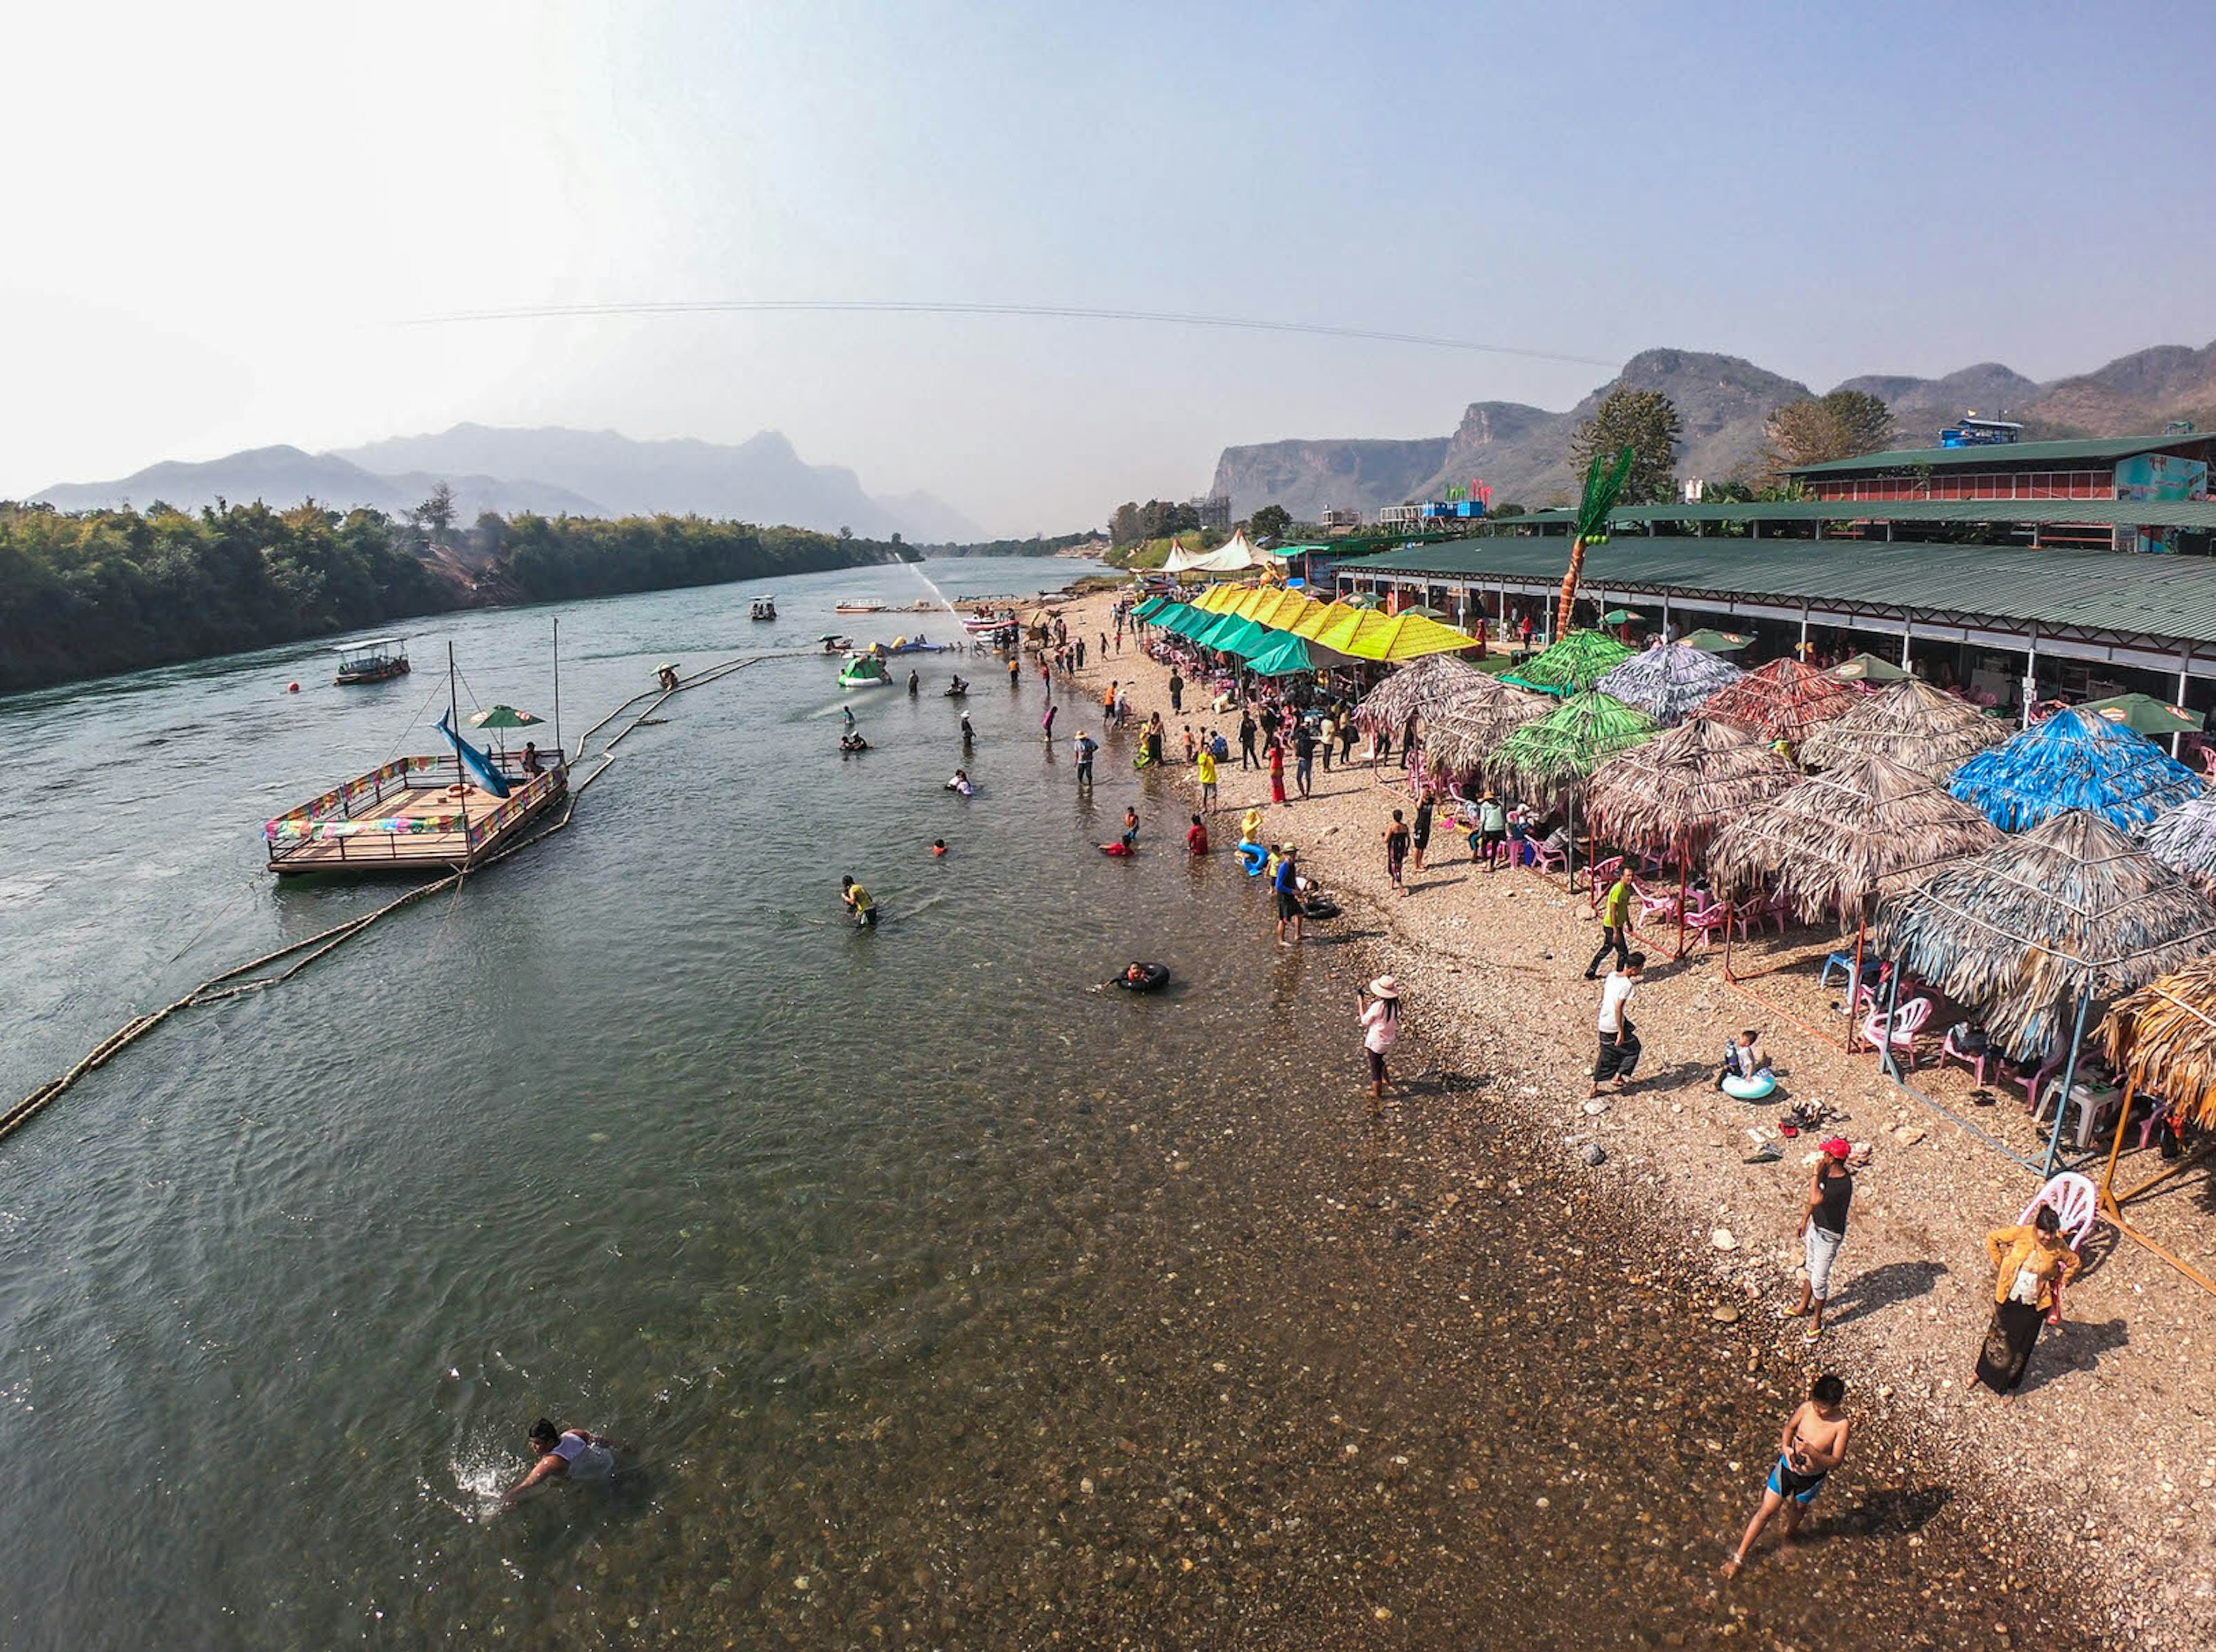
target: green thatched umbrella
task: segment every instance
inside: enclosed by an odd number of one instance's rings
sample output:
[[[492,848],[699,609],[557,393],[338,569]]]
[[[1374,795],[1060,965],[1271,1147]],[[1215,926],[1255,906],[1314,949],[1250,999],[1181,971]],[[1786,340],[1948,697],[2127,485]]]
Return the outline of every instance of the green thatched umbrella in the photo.
[[[1837,768],[1860,756],[1880,755],[1940,781],[1970,758],[2008,738],[2009,729],[1979,708],[1912,676],[1905,676],[1868,695],[1844,715],[1818,728],[1800,747],[1800,761],[1812,769]]]
[[[1651,716],[1609,696],[1591,690],[1569,697],[1550,715],[1519,728],[1505,740],[1493,760],[1493,768],[1530,799],[1560,801],[1571,795],[1606,758],[1653,739],[1661,729]]]
[[[1615,638],[1597,630],[1577,630],[1566,633],[1557,642],[1503,680],[1540,691],[1565,696],[1595,688],[1602,678],[1630,658],[1634,651]]]
[[[2216,908],[2176,872],[2091,812],[2071,810],[1938,873],[1881,907],[1872,937],[1878,951],[1956,1001],[1983,1006],[1994,1042],[2019,1061],[2042,1059],[2071,1037],[2083,1004],[2108,993],[2133,990],[2216,948]]]
[[[1596,685],[1603,691],[1648,713],[1665,727],[1677,725],[1715,694],[1744,674],[1739,667],[1711,654],[1679,643],[1654,645],[1634,655],[1608,672]]]

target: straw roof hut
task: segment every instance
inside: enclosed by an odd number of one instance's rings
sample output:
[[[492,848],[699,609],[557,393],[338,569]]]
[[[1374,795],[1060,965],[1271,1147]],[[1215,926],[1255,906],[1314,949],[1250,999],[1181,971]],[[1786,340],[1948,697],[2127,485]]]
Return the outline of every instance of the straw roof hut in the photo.
[[[1717,692],[1745,675],[1740,668],[1718,655],[1680,643],[1659,643],[1638,653],[1607,673],[1597,685],[1600,691],[1647,713],[1665,727],[1676,727]]]
[[[1814,728],[1847,713],[1857,704],[1861,693],[1848,684],[1788,657],[1769,662],[1718,691],[1702,707],[1702,714],[1742,722],[1769,741],[1786,740],[1796,751]]]
[[[1977,806],[2005,831],[2023,831],[2067,811],[2087,810],[2121,830],[2145,825],[2164,811],[2202,794],[2200,778],[2143,735],[2081,708],[2071,708],[2034,723],[2001,746],[1970,758],[1957,770],[1948,787],[1954,795]]]
[[[1514,783],[1527,799],[1554,800],[1568,795],[1608,757],[1655,737],[1660,727],[1647,715],[1595,690],[1572,695],[1549,715],[1517,728],[1501,745],[1490,763],[1495,773]]]
[[[2070,810],[1970,860],[1942,869],[1881,907],[1874,936],[1879,950],[1955,1000],[1982,1005],[1995,1043],[2019,1061],[2044,1057],[2071,1035],[2079,996],[2137,988],[2216,948],[2216,906],[2122,832],[2089,811]]]
[[[1601,679],[1632,656],[1633,651],[1614,637],[1599,631],[1580,629],[1568,632],[1552,646],[1510,675],[1508,681],[1541,691],[1564,696],[1595,688]]]
[[[1711,844],[1708,863],[1720,891],[1735,900],[1751,894],[1773,877],[1791,910],[1811,924],[1836,911],[1843,925],[1858,923],[1878,896],[1900,888],[1943,863],[1988,850],[2003,837],[1983,816],[1925,777],[1881,756],[1808,777],[1727,826]]]
[[[2201,957],[2153,980],[2114,1003],[2097,1033],[2113,1069],[2135,1090],[2163,1096],[2204,1128],[2216,1125],[2216,955]]]
[[[1427,655],[1393,672],[1363,698],[1354,712],[1356,722],[1368,728],[1385,727],[1398,730],[1410,715],[1425,715],[1463,696],[1480,691],[1494,679],[1452,654]]]
[[[1617,844],[1635,851],[1689,858],[1700,855],[1715,834],[1734,820],[1800,783],[1803,777],[1795,766],[1739,723],[1696,716],[1653,740],[1610,757],[1596,770],[1588,786],[1588,808],[1597,830]]]
[[[1936,779],[1949,775],[1967,759],[2008,738],[2008,728],[1975,706],[1912,676],[1904,677],[1866,695],[1844,715],[1819,727],[1799,750],[1802,763],[1813,769],[1838,767],[1861,756],[1878,755]]]
[[[1487,677],[1480,685],[1423,715],[1422,747],[1427,765],[1436,773],[1456,774],[1486,765],[1517,730],[1556,710],[1556,703],[1543,696],[1508,685]]]
[[[2205,794],[2191,799],[2158,817],[2145,832],[2142,841],[2148,851],[2207,893],[2216,894],[2216,798]]]

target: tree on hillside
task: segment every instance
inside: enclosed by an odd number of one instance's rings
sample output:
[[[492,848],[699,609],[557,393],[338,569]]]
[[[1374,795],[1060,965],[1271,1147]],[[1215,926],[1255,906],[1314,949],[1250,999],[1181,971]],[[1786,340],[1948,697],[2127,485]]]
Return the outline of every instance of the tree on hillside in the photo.
[[[1769,446],[1764,455],[1767,474],[1775,475],[1792,466],[1819,464],[1885,450],[1893,438],[1893,418],[1883,399],[1865,391],[1841,390],[1822,396],[1788,402],[1774,410],[1765,424]]]
[[[1293,525],[1293,519],[1289,511],[1281,506],[1272,503],[1263,507],[1253,513],[1248,522],[1249,531],[1254,537],[1281,541],[1288,536]]]
[[[432,546],[441,546],[459,513],[453,490],[443,479],[436,484],[428,496],[409,513],[411,520],[426,533]]]
[[[1590,478],[1597,458],[1612,459],[1627,446],[1634,451],[1633,467],[1615,502],[1628,506],[1667,502],[1676,495],[1675,464],[1680,436],[1680,421],[1673,402],[1659,391],[1618,388],[1603,401],[1594,417],[1578,427],[1571,438],[1571,455],[1574,473]]]

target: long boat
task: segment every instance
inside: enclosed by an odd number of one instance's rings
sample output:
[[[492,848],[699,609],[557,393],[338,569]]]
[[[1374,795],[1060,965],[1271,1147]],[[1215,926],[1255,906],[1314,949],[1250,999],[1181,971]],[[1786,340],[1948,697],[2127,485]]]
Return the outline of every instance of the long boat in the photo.
[[[868,599],[848,598],[840,599],[834,604],[834,612],[843,614],[861,614],[883,612],[888,606],[883,601]]]
[[[388,636],[344,645],[335,649],[339,658],[335,682],[338,685],[354,685],[377,682],[410,673],[411,668],[403,638]]]

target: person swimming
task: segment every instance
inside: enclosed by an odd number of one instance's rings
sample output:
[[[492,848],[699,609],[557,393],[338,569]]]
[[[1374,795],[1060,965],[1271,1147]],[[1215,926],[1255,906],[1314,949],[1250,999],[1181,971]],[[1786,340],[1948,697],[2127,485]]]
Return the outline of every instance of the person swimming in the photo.
[[[840,743],[842,752],[849,754],[866,752],[871,749],[869,742],[856,731],[851,730],[842,736]]]
[[[966,712],[962,715],[960,722],[960,730],[963,746],[966,752],[974,746],[975,735],[974,728]]]
[[[942,838],[933,840],[932,853],[936,857],[944,857],[948,851],[947,844]]]
[[[957,769],[950,781],[945,783],[945,789],[955,791],[965,798],[974,795],[976,788],[968,777],[964,769]]]
[[[527,1437],[538,1460],[524,1478],[503,1493],[502,1503],[512,1504],[522,1491],[553,1477],[580,1479],[606,1478],[615,1471],[613,1442],[583,1429],[558,1429],[550,1419],[541,1417],[532,1423]]]

